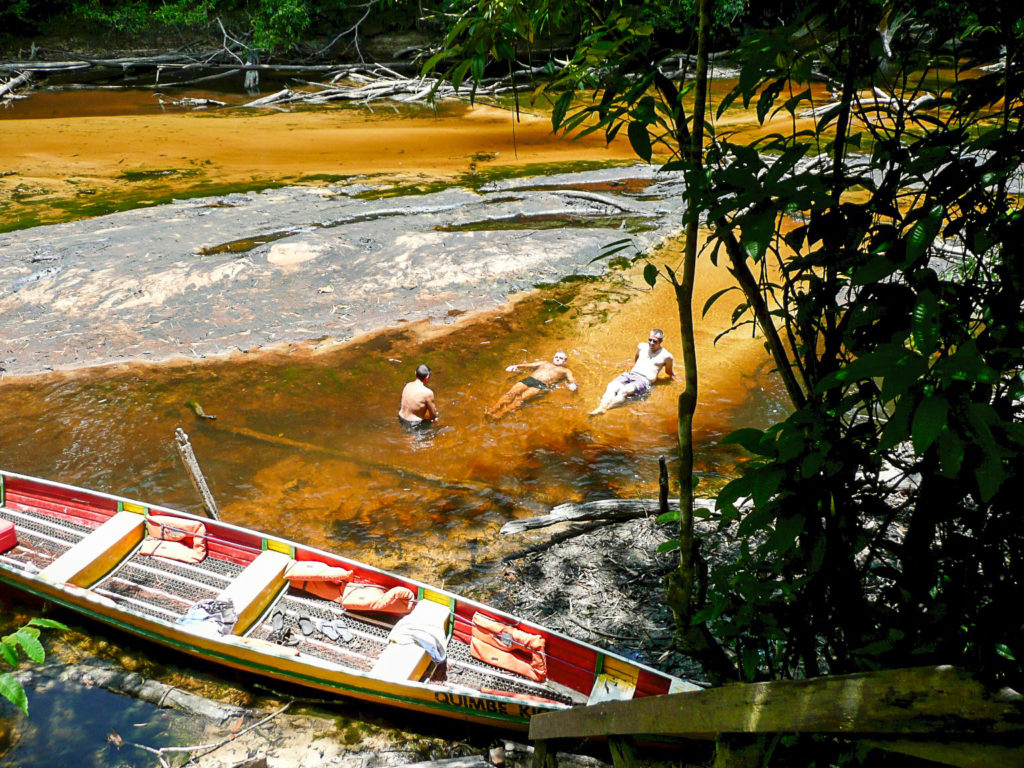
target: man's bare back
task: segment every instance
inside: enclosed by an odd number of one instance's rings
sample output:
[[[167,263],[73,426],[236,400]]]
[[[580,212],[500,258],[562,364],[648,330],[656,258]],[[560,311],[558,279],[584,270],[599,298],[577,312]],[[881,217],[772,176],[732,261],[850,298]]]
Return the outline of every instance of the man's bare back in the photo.
[[[405,385],[403,389],[400,408],[398,415],[400,422],[408,426],[413,426],[434,421],[438,418],[438,414],[433,391],[425,385],[431,377],[430,369],[424,365],[420,365],[416,373],[417,378]]]

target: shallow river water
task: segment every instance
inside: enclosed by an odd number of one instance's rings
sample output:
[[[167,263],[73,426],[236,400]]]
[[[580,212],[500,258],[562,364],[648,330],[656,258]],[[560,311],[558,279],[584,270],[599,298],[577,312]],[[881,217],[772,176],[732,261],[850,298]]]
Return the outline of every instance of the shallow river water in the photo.
[[[657,495],[657,457],[674,455],[677,383],[660,384],[647,400],[589,418],[608,380],[631,365],[633,352],[652,326],[666,330],[665,348],[679,354],[678,323],[673,293],[665,283],[650,291],[637,265],[613,270],[606,279],[569,281],[545,286],[494,312],[402,325],[319,351],[314,343],[220,360],[122,365],[0,381],[0,464],[6,469],[195,511],[200,507],[172,443],[178,426],[187,431],[225,519],[327,548],[486,599],[501,555],[525,543],[498,538],[498,528],[510,518],[541,514],[559,502]],[[576,143],[546,135],[546,119],[530,117],[513,131],[508,113],[457,105],[434,112],[311,110],[280,114],[224,113],[205,115],[153,110],[150,93],[104,102],[104,94],[43,94],[0,118],[0,135],[16,131],[22,138],[8,175],[0,178],[0,223],[9,230],[29,222],[73,219],[91,201],[157,201],[163,197],[202,194],[213,186],[254,188],[324,175],[374,173],[398,179],[458,180],[474,162],[563,165],[627,160],[628,146]],[[705,494],[734,472],[736,454],[717,444],[733,428],[767,425],[785,407],[761,341],[738,332],[714,342],[729,323],[733,303],[724,300],[697,323],[701,399],[696,420],[697,466]],[[550,358],[559,348],[566,351],[580,391],[557,389],[496,423],[483,418],[485,410],[518,378],[503,371],[508,364]],[[442,419],[431,432],[408,434],[395,423],[399,392],[421,361],[430,364]],[[701,259],[695,307],[728,283],[728,274]],[[657,260],[678,263],[679,243],[669,243]],[[169,171],[162,177],[125,175],[124,169]],[[190,403],[197,403],[216,420],[198,419]]]

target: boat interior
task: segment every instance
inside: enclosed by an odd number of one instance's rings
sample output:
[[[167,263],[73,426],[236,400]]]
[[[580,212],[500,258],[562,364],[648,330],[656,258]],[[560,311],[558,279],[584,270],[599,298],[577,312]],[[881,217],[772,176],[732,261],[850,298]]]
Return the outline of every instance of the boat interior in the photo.
[[[320,667],[333,665],[380,680],[428,682],[460,691],[514,696],[563,706],[588,702],[588,695],[548,679],[540,683],[516,672],[491,666],[470,654],[469,627],[452,625],[469,623],[449,606],[421,596],[410,614],[420,626],[434,626],[446,645],[446,661],[437,664],[420,644],[395,642],[395,625],[401,617],[388,613],[352,610],[294,586],[284,576],[292,560],[289,554],[269,549],[239,558],[223,547],[213,548],[198,563],[185,562],[144,553],[145,516],[134,511],[119,511],[104,521],[77,519],[68,515],[57,516],[27,504],[0,504],[0,520],[14,524],[18,543],[0,554],[0,566],[31,575],[54,584],[71,585],[88,591],[90,599],[174,628],[201,602],[230,600],[239,618],[229,629],[239,643],[280,656],[294,655],[297,659],[318,660]]]

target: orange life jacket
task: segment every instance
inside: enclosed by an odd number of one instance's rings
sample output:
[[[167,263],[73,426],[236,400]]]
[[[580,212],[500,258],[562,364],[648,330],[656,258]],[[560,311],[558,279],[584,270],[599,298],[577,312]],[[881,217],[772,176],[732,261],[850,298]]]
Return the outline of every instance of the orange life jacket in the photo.
[[[207,554],[206,528],[203,522],[168,516],[151,516],[146,519],[147,538],[143,542],[140,550],[141,554],[158,556],[193,564],[203,561]]]
[[[343,595],[340,601],[343,607],[347,609],[382,612],[405,615],[411,612],[415,601],[415,595],[409,588],[397,586],[387,590],[377,585],[348,583],[345,587]]]
[[[474,614],[470,647],[471,653],[475,658],[495,666],[524,676],[537,682],[544,682],[547,677],[545,650],[545,640],[542,636],[529,633],[493,619],[478,612]]]
[[[292,587],[306,591],[323,599],[334,601],[338,600],[342,596],[345,585],[352,577],[352,571],[343,568],[332,566],[316,561],[298,561],[292,563],[286,571],[285,576]]]

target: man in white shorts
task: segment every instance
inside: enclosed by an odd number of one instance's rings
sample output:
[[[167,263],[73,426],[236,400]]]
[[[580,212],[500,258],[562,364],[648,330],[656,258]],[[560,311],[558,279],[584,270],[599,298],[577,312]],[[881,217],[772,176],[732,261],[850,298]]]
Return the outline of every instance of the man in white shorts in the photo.
[[[650,331],[648,342],[638,344],[632,369],[628,372],[622,373],[610,382],[598,407],[589,414],[598,416],[610,408],[623,404],[628,398],[645,395],[651,391],[651,387],[661,371],[664,370],[670,380],[675,380],[673,368],[673,355],[661,346],[665,335],[659,328]]]

